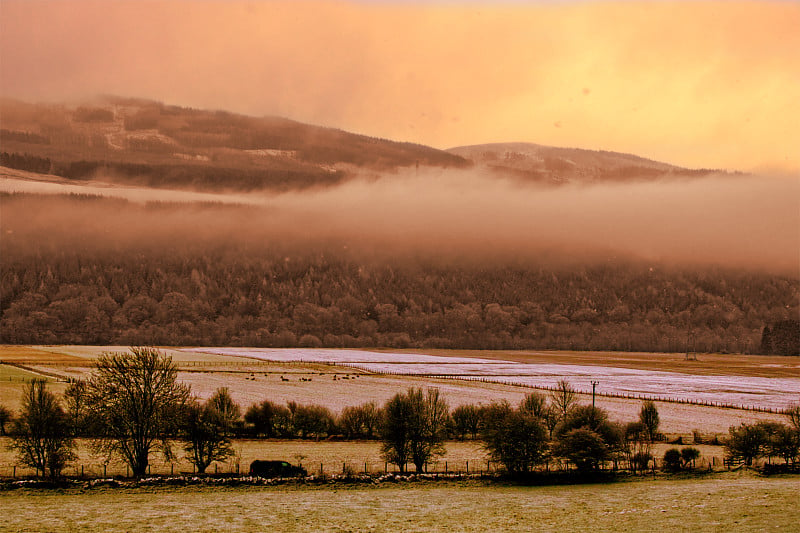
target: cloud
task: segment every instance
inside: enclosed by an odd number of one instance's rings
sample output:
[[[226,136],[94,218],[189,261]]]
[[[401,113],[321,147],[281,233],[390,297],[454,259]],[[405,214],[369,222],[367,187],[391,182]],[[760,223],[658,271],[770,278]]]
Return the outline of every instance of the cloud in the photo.
[[[686,166],[743,169],[762,167],[800,170],[800,135],[792,119],[800,114],[800,32],[800,4],[789,2],[576,2],[512,3],[466,2],[243,2],[165,0],[152,2],[79,0],[69,2],[4,0],[0,20],[0,87],[3,94],[30,99],[84,98],[101,92],[155,98],[175,104],[259,114],[276,114],[379,136],[446,147],[487,142],[518,141],[630,152]]]
[[[704,265],[759,269],[796,276],[800,268],[800,181],[766,176],[723,176],[644,183],[543,188],[489,176],[476,171],[427,170],[402,172],[375,179],[357,179],[329,189],[271,195],[237,195],[233,200],[250,205],[222,207],[195,203],[231,199],[222,195],[151,192],[121,188],[87,189],[142,201],[157,199],[186,200],[188,205],[144,212],[139,207],[84,203],[79,210],[72,204],[62,202],[47,209],[33,209],[11,201],[4,204],[3,227],[11,229],[20,240],[33,243],[49,237],[68,246],[77,239],[85,246],[172,246],[176,243],[201,246],[225,244],[247,250],[279,245],[304,250],[342,250],[402,258],[422,256],[451,261],[472,260],[496,263],[511,259],[535,262],[549,260],[600,261],[636,258],[661,264]]]

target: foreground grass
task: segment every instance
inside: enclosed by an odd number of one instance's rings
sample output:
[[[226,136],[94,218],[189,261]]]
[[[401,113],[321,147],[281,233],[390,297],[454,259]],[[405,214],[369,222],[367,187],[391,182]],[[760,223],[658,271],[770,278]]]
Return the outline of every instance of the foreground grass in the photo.
[[[149,489],[68,491],[28,490],[0,493],[0,531],[305,531],[657,531],[793,531],[800,522],[797,494],[800,489],[799,477],[762,478],[748,472],[730,472],[700,479],[649,480],[596,485],[536,487],[506,486],[476,483],[423,483],[382,486],[270,487]]]

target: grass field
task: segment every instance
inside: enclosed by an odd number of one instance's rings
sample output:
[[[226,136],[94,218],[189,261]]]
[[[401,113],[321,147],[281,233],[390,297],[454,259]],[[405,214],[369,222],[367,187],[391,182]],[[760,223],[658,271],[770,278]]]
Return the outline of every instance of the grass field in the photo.
[[[37,378],[49,380],[53,378],[34,372],[28,370],[5,364],[0,364],[0,382],[22,382]]]
[[[391,350],[402,353],[422,353],[432,355],[470,357],[527,363],[564,364],[605,366],[623,368],[677,372],[699,375],[731,375],[776,378],[781,377],[796,378],[800,377],[800,358],[777,356],[730,354],[696,354],[696,360],[687,360],[684,353],[607,352],[539,351],[485,350],[439,350],[433,349],[422,352],[415,350]]]
[[[324,531],[595,531],[797,531],[800,515],[797,499],[800,482],[796,477],[763,479],[746,472],[729,472],[699,479],[643,480],[599,485],[532,487],[505,486],[480,483],[435,482],[373,488],[360,486],[211,488],[193,487],[172,489],[80,490],[22,490],[0,493],[0,531],[86,531],[90,532],[145,531],[224,531],[228,532],[273,531],[291,532]]]

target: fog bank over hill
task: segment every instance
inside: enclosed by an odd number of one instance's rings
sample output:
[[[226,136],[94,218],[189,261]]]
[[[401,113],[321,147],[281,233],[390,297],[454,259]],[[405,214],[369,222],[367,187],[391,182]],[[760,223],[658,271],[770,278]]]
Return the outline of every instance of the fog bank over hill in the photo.
[[[493,261],[502,257],[541,258],[543,254],[571,257],[578,260],[635,257],[663,263],[706,264],[759,269],[795,276],[798,272],[800,233],[800,180],[766,176],[715,176],[704,178],[674,178],[661,181],[548,188],[487,175],[479,170],[413,169],[389,174],[357,178],[335,187],[275,194],[262,193],[223,195],[155,191],[144,188],[92,187],[85,192],[139,201],[184,201],[191,204],[144,212],[135,206],[111,207],[101,202],[86,202],[78,209],[70,202],[56,202],[52,208],[29,211],[22,200],[4,201],[3,228],[36,241],[46,235],[119,246],[136,243],[230,242],[258,248],[259,243],[286,244],[308,248],[346,246],[352,251],[385,253],[398,259],[405,255],[457,256]],[[26,190],[21,182],[5,180],[3,190]],[[222,208],[196,201],[250,204]]]

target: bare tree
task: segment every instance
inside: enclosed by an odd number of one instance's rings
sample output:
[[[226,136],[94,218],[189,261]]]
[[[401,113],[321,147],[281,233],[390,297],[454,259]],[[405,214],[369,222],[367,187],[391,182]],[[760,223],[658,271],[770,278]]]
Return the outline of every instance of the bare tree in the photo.
[[[242,419],[241,408],[232,398],[227,387],[221,387],[208,399],[207,403],[217,414],[220,419],[220,423],[226,435],[231,436],[234,430]]]
[[[653,442],[657,439],[660,421],[658,412],[654,402],[650,400],[646,400],[642,406],[639,415],[639,420],[644,427],[645,433],[649,442]]]
[[[423,398],[422,390],[418,389],[414,394],[409,390],[409,396],[413,398],[414,405],[418,405],[422,408],[417,411],[416,431],[412,431],[412,452],[411,457],[417,472],[422,472],[430,460],[435,456],[445,454],[443,445],[449,420],[449,408],[438,389],[428,389]]]
[[[5,428],[7,424],[13,420],[13,416],[11,410],[0,404],[0,436],[5,436],[6,432]]]
[[[70,383],[64,393],[64,398],[66,406],[66,414],[69,420],[72,429],[73,435],[77,437],[86,435],[91,424],[91,419],[89,411],[87,385],[86,381],[81,380],[77,380]]]
[[[449,408],[437,389],[430,389],[425,394],[421,388],[411,388],[405,393],[399,393],[388,401],[384,409],[385,415],[382,434],[382,453],[387,460],[399,466],[403,473],[408,462],[413,462],[418,472],[422,472],[432,457],[444,452],[443,444],[449,417]]]
[[[413,407],[406,395],[399,393],[386,402],[384,409],[385,415],[381,433],[382,445],[382,455],[387,461],[397,465],[401,472],[405,472],[406,466],[410,459],[411,452],[410,447],[410,427],[412,423]]]
[[[226,388],[220,388],[209,400],[202,404],[195,399],[189,401],[184,409],[181,426],[183,436],[186,441],[185,449],[188,459],[196,468],[198,473],[204,473],[208,466],[215,461],[223,461],[234,454],[230,439],[232,426],[240,419],[236,415],[239,411],[238,406],[231,400]]]
[[[347,438],[374,438],[377,430],[379,426],[382,414],[380,409],[375,402],[369,402],[358,406],[349,406],[344,408],[339,418],[339,428]]]
[[[481,422],[481,411],[479,407],[473,404],[467,404],[456,407],[453,411],[451,417],[453,430],[455,434],[460,440],[464,440],[469,433],[475,439],[480,428]]]
[[[577,393],[567,380],[561,380],[556,384],[556,389],[550,392],[550,399],[557,410],[562,421],[566,419],[571,410],[577,402]]]
[[[20,412],[14,423],[11,448],[17,451],[20,463],[36,469],[42,476],[49,472],[50,477],[57,477],[67,463],[75,458],[74,447],[68,420],[55,395],[46,389],[44,379],[35,379],[28,383],[25,388]]]
[[[800,434],[800,405],[794,405],[786,410],[785,413],[789,421],[790,425],[799,436]]]
[[[545,418],[548,406],[547,402],[547,398],[544,394],[537,392],[532,392],[527,394],[521,403],[520,402],[519,410],[538,418],[542,419]]]
[[[95,441],[97,448],[108,453],[118,453],[131,468],[134,475],[138,477],[146,474],[151,452],[158,443],[166,457],[171,458],[169,440],[177,431],[179,413],[189,397],[189,388],[176,382],[177,370],[171,358],[154,348],[142,347],[132,347],[129,353],[103,353],[97,361],[95,372],[88,384],[89,400],[93,415],[98,419],[103,435]]]

